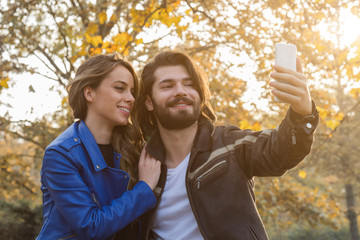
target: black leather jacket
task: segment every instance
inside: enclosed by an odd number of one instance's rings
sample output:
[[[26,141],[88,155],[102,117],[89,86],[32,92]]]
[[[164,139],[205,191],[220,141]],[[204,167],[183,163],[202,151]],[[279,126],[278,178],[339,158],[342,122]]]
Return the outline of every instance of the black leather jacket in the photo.
[[[257,209],[255,201],[253,176],[280,176],[303,160],[310,151],[313,140],[313,133],[318,123],[318,115],[314,104],[314,114],[310,117],[302,118],[290,109],[287,115],[278,128],[271,130],[256,131],[242,130],[234,126],[214,126],[207,120],[199,121],[199,126],[190,157],[186,180],[186,186],[190,204],[201,233],[205,239],[269,239]],[[164,163],[165,157],[165,150],[159,132],[155,132],[147,144],[147,152]],[[152,210],[143,217],[141,239],[149,239],[150,228],[154,210]],[[166,179],[166,165],[162,163],[162,172],[158,186],[155,190],[155,195],[160,198],[164,188]]]

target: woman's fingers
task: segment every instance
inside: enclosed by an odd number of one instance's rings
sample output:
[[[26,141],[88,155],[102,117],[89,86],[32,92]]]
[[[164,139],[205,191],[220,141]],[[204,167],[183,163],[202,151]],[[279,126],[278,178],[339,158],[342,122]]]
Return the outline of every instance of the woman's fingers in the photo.
[[[159,179],[161,170],[161,165],[160,161],[159,161],[154,158],[143,149],[143,150],[140,157],[138,168],[139,176],[139,180],[146,182],[153,191],[155,188]]]

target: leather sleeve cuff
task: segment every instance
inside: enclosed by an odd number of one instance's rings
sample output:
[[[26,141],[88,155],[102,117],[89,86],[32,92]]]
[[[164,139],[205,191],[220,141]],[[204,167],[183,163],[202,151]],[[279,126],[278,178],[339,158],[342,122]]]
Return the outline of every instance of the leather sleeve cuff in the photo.
[[[313,100],[312,103],[312,113],[309,115],[305,116],[295,112],[290,106],[289,113],[290,121],[295,125],[296,125],[302,128],[306,134],[310,134],[313,133],[317,126],[319,121],[319,115],[315,104]]]

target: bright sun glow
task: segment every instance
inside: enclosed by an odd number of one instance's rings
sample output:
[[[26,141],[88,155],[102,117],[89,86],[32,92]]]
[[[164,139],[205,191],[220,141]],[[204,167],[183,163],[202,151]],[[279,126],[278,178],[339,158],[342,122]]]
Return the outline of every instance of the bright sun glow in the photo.
[[[343,34],[341,40],[342,44],[348,46],[354,42],[360,35],[360,18],[356,16],[355,16],[350,13],[350,14],[345,15],[344,19],[343,30]]]
[[[339,39],[339,46],[341,47],[345,47],[345,46],[349,47],[356,39],[360,37],[360,17],[353,15],[350,10],[346,9],[348,10],[343,10],[340,12],[340,16],[338,20],[338,23],[340,23],[340,27],[338,32],[334,33],[334,31],[330,32],[327,28],[328,27],[326,23],[325,22],[319,25],[319,28],[321,32],[323,37],[332,41],[337,44],[337,39],[336,35],[339,34],[341,35]]]

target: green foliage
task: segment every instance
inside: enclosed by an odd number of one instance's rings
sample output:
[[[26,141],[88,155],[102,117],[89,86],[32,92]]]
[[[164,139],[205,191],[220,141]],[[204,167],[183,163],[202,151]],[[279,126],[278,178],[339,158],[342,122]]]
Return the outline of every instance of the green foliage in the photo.
[[[300,223],[291,228],[287,228],[286,230],[282,229],[276,230],[278,231],[273,231],[269,232],[269,238],[279,240],[346,240],[350,239],[350,235],[348,229],[344,228],[337,230],[327,227],[323,227],[321,226],[316,228],[310,227],[305,225],[300,222]]]
[[[39,232],[42,224],[42,206],[40,205],[33,206],[27,201],[24,200],[13,203],[2,201],[0,201],[0,239],[15,240],[26,240],[35,239]]]

